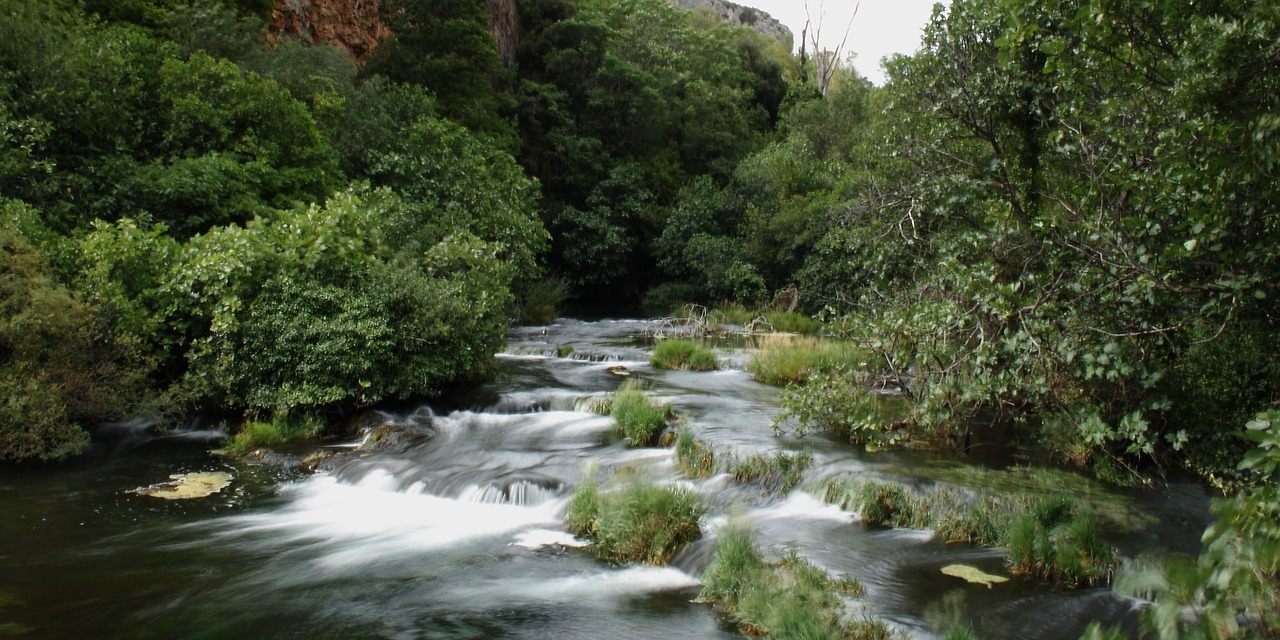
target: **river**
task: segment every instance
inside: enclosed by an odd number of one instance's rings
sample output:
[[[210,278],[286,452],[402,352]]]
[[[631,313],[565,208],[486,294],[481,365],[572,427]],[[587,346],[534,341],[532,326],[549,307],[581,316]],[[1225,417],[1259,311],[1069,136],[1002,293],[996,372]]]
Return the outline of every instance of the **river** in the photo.
[[[776,437],[769,425],[778,412],[778,389],[755,382],[742,368],[749,354],[742,346],[718,349],[724,370],[705,373],[656,371],[649,367],[645,336],[657,327],[651,320],[565,320],[550,326],[520,328],[510,333],[497,381],[444,407],[415,407],[365,416],[366,422],[400,425],[399,442],[369,454],[348,453],[314,474],[246,464],[208,452],[225,434],[195,425],[157,434],[142,423],[101,429],[87,455],[65,465],[0,467],[0,636],[40,638],[450,638],[735,638],[741,636],[709,607],[694,602],[718,532],[731,518],[751,522],[763,547],[776,555],[791,549],[835,575],[856,577],[867,588],[858,610],[912,637],[935,637],[930,614],[949,593],[959,592],[965,615],[984,638],[1077,638],[1091,619],[1132,624],[1137,603],[1101,589],[1064,590],[1017,578],[991,589],[940,574],[941,567],[962,562],[1004,574],[1001,551],[939,541],[925,531],[874,529],[812,495],[823,482],[841,476],[880,477],[917,482],[978,482],[1016,460],[1007,452],[966,459],[922,451],[863,452],[820,434]],[[565,505],[575,486],[592,469],[603,477],[627,473],[687,484],[711,506],[704,526],[707,536],[667,568],[613,566],[598,560],[562,529]],[[611,419],[583,410],[622,383],[615,366],[652,383],[652,393],[678,411],[694,434],[733,456],[784,449],[810,451],[816,459],[798,490],[783,498],[761,495],[759,487],[735,484],[726,473],[693,482],[679,477],[670,448],[633,449],[611,434]],[[1152,491],[1102,489],[1143,525],[1110,535],[1123,556],[1158,549],[1192,552],[1209,517],[1205,492],[1192,484],[1171,484]],[[194,501],[165,501],[129,492],[177,473],[213,470],[231,472],[233,484],[221,493]],[[334,450],[350,452],[354,442],[333,443]]]

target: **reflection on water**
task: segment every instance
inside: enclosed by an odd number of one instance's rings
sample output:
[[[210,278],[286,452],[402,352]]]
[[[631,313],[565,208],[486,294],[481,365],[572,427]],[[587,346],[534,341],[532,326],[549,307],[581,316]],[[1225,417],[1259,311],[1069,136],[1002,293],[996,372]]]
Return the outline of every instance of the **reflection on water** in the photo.
[[[730,369],[709,373],[657,372],[647,365],[644,321],[569,321],[512,331],[498,381],[443,408],[376,414],[366,423],[400,425],[401,438],[391,445],[361,448],[362,437],[332,448],[345,452],[316,476],[243,465],[206,453],[224,434],[203,426],[159,434],[142,422],[102,429],[89,457],[59,468],[11,467],[0,470],[0,594],[18,594],[24,605],[0,605],[0,624],[12,621],[33,628],[32,638],[176,638],[737,638],[710,608],[692,603],[718,534],[732,518],[749,520],[766,550],[780,555],[791,548],[835,575],[857,577],[868,589],[858,609],[914,636],[932,637],[929,611],[955,593],[984,638],[1076,638],[1089,620],[1131,621],[1134,603],[1099,589],[1062,592],[1019,578],[991,590],[940,574],[941,566],[962,562],[1003,574],[1001,551],[940,542],[924,531],[868,529],[858,519],[803,492],[837,476],[920,477],[922,482],[944,481],[960,465],[934,454],[900,451],[866,454],[818,433],[803,439],[773,436],[778,389],[754,382],[742,369],[744,343],[727,343],[717,355]],[[587,468],[596,468],[603,479],[631,473],[684,484],[701,493],[710,507],[705,537],[665,568],[612,566],[598,561],[562,528],[565,503]],[[590,409],[622,382],[617,367],[652,384],[652,393],[678,410],[688,427],[728,459],[779,449],[811,451],[815,460],[799,490],[780,500],[722,474],[691,483],[676,476],[670,449],[630,449],[612,433],[610,419]],[[1198,535],[1206,516],[1202,491],[1178,486],[1170,493],[1132,497],[1160,526],[1115,537],[1126,554],[1158,544],[1167,526]],[[179,472],[229,470],[236,478],[229,491],[196,502],[166,502],[125,493]]]

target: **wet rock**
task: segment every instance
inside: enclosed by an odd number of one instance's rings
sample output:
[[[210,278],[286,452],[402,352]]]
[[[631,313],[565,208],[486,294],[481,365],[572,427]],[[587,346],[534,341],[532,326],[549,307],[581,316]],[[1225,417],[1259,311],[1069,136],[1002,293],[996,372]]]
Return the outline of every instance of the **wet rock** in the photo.
[[[414,448],[431,439],[435,434],[435,430],[429,426],[409,424],[384,424],[372,428],[364,442],[357,449],[360,453],[377,451],[402,452]]]
[[[219,492],[231,484],[231,475],[224,472],[195,472],[184,474],[175,474],[170,476],[170,481],[134,489],[131,493],[171,500],[202,498]]]

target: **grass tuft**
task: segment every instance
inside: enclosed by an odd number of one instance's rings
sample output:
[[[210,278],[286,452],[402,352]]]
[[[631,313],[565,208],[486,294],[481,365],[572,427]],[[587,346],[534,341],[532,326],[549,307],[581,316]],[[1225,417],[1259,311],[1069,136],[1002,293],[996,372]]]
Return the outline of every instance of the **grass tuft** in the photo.
[[[854,579],[832,579],[823,570],[791,553],[778,562],[766,562],[747,529],[735,525],[720,536],[712,563],[702,577],[704,587],[699,600],[716,603],[747,635],[777,638],[851,638],[868,640],[893,637],[883,623],[868,620],[848,621],[840,619],[845,597],[856,597],[862,594],[861,586]]]
[[[803,478],[804,472],[812,464],[813,456],[807,452],[779,452],[772,455],[760,454],[753,455],[734,466],[733,475],[735,480],[742,483],[757,482],[763,486],[767,494],[785,495],[795,488]]]
[[[566,527],[575,535],[592,539],[598,557],[616,562],[664,565],[685,546],[701,537],[700,521],[706,511],[695,493],[684,489],[660,486],[645,482],[633,484],[616,491],[601,493],[595,482],[581,484],[571,498],[566,516]]]
[[[677,466],[686,477],[693,478],[704,478],[713,475],[716,469],[715,453],[705,441],[697,438],[686,428],[679,431],[675,445],[675,459]]]
[[[864,357],[854,344],[844,341],[806,337],[784,336],[767,336],[761,339],[759,348],[747,368],[758,381],[779,386],[791,383],[803,383],[811,372],[840,368],[854,368]]]
[[[242,455],[259,448],[283,444],[287,442],[312,438],[317,436],[324,431],[325,426],[322,421],[312,418],[296,419],[292,420],[278,416],[270,421],[252,420],[243,424],[236,433],[225,445],[225,449],[232,454]]]
[[[615,427],[621,435],[629,439],[632,447],[650,446],[656,442],[658,436],[671,416],[669,407],[655,402],[648,397],[638,384],[628,381],[615,393],[610,404],[610,414],[615,422]]]
[[[712,371],[719,368],[718,360],[712,351],[706,346],[687,340],[665,340],[656,344],[650,362],[652,366],[662,369],[672,369],[702,371]]]
[[[1069,496],[1034,496],[1027,494],[1008,496],[969,495],[959,491],[936,488],[923,490],[892,482],[835,480],[828,484],[822,498],[845,509],[857,511],[867,525],[878,526],[929,529],[948,541],[961,541],[1008,549],[1010,567],[1014,572],[1069,587],[1095,586],[1108,580],[1115,564],[1114,551],[1099,534],[1093,516],[1085,510],[1085,505]]]

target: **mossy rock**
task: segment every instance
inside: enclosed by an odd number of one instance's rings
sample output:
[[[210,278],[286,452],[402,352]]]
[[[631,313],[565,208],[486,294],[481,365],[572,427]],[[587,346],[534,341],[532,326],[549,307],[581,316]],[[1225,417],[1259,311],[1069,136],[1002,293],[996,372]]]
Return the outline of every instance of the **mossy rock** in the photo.
[[[231,475],[224,472],[196,472],[184,474],[175,474],[170,476],[171,480],[146,487],[135,489],[133,493],[170,500],[191,499],[202,498],[219,492],[231,484]]]

